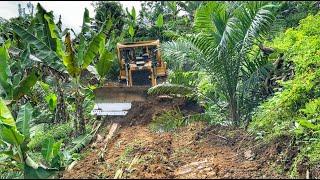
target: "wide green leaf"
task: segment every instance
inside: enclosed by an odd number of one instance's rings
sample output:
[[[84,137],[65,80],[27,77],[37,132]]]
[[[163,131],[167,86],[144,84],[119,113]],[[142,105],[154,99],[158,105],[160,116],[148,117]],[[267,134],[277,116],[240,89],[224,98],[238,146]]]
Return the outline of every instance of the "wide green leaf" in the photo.
[[[55,45],[55,49],[54,49],[59,57],[61,60],[64,54],[64,52],[62,48],[63,47],[62,45],[61,38],[59,34],[58,29],[56,26],[56,25],[53,20],[49,15],[45,14],[44,17],[46,20],[47,21],[50,32],[50,35],[52,39],[53,40]]]
[[[47,93],[49,93],[51,89],[50,90],[50,85],[42,81],[39,81],[41,88]]]
[[[89,12],[87,8],[86,7],[83,15],[83,20],[81,34],[83,34],[87,33],[90,29],[90,21]]]
[[[15,126],[12,126],[5,124],[0,124],[0,139],[10,144],[17,146],[23,143],[24,139],[24,136],[19,132]],[[0,118],[0,123],[1,123],[1,119]]]
[[[42,148],[41,153],[46,161],[52,166],[52,165],[59,166],[60,163],[59,162],[60,157],[59,157],[61,154],[60,150],[62,142],[62,140],[57,142],[54,142],[54,138],[52,137],[48,137],[44,142]]]
[[[39,167],[35,169],[29,166],[25,165],[24,168],[24,178],[27,179],[48,179],[53,177],[59,171],[56,169],[50,168],[46,168],[39,166]]]
[[[114,57],[112,53],[105,50],[100,56],[100,58],[98,62],[96,63],[95,67],[101,79],[102,78],[110,71],[110,70],[113,64],[113,59]]]
[[[93,135],[89,133],[90,134],[86,134],[78,137],[71,142],[75,145],[68,151],[71,153],[75,153],[80,152],[81,149],[85,147],[89,144],[93,137]]]
[[[90,22],[89,11],[85,8],[84,14],[83,15],[83,19],[81,33],[79,35],[79,41],[80,39],[79,45],[77,49],[77,67],[80,67],[83,63],[84,55],[86,47],[86,41],[85,34],[87,34],[90,30]]]
[[[21,106],[20,110],[19,110],[16,122],[17,129],[18,129],[20,133],[22,133],[25,137],[25,139],[29,139],[30,137],[30,122],[32,119],[32,115],[33,109],[30,103],[24,104],[26,105]]]
[[[79,37],[79,44],[77,48],[77,52],[76,57],[77,61],[75,62],[77,63],[76,66],[78,67],[82,66],[80,65],[83,64],[84,55],[86,48],[87,43],[85,38],[83,34],[80,34]]]
[[[132,25],[130,25],[129,28],[128,33],[129,31],[130,36],[133,37],[135,32],[135,31]]]
[[[1,140],[10,144],[18,146],[19,145],[24,141],[24,136],[17,130],[15,122],[13,117],[12,116],[10,111],[1,97],[0,98],[0,138]]]
[[[37,7],[36,8],[37,10],[35,16],[32,21],[31,24],[34,28],[28,28],[29,33],[30,32],[34,32],[34,35],[46,44],[50,49],[54,50],[56,49],[56,45],[55,41],[51,36],[50,29],[46,19],[45,18],[46,15],[52,18],[54,18],[52,12],[48,12],[42,7],[40,3],[37,3]]]
[[[173,2],[168,2],[168,7],[169,7],[171,11],[173,11],[174,14],[177,10],[177,5],[175,1],[171,1]]]
[[[14,126],[16,126],[15,121],[13,117],[4,100],[0,97],[0,122],[3,123],[4,123],[8,125],[16,127]]]
[[[17,100],[21,98],[24,95],[30,92],[32,87],[35,85],[38,79],[38,75],[37,75],[35,70],[33,70],[30,74],[21,80],[17,87],[14,88],[13,93],[13,100]]]
[[[133,6],[131,12],[131,16],[132,16],[134,23],[136,20],[136,12],[134,6]]]
[[[318,131],[320,130],[320,125],[316,125],[305,119],[300,119],[298,122],[302,127],[313,130]]]
[[[159,14],[156,21],[156,25],[159,29],[160,28],[163,26],[163,14]]]
[[[62,140],[61,140],[59,141],[58,141],[53,144],[52,153],[53,157],[55,157],[59,154],[62,143]]]
[[[113,24],[112,18],[111,20],[110,18],[106,24],[105,29],[104,31],[108,32],[111,28]]]
[[[9,66],[9,56],[7,48],[6,49],[5,45],[4,45],[0,47],[0,85],[5,91],[8,97],[9,95],[10,97],[11,93],[12,87],[10,79],[11,73]]]
[[[57,105],[57,96],[53,93],[48,94],[45,98],[45,99],[49,107],[50,111],[52,111],[52,113],[55,109]]]
[[[46,138],[42,146],[41,154],[43,155],[44,159],[48,162],[50,162],[53,157],[53,152],[54,138],[50,136],[49,138],[48,136],[47,140]]]
[[[22,73],[21,72],[17,72],[13,77],[12,83],[13,87],[18,86],[19,83],[22,79]]]
[[[95,36],[89,44],[88,48],[85,52],[82,67],[82,69],[86,69],[91,62],[92,62],[94,58],[99,52],[101,44],[105,45],[103,44],[105,43],[100,43],[105,41],[105,35],[102,31]]]
[[[35,36],[31,33],[26,30],[22,27],[18,25],[13,23],[12,25],[14,32],[20,36],[23,40],[29,44],[30,44],[34,45],[37,50],[36,55],[38,58],[42,60],[42,62],[56,70],[62,72],[64,71],[64,67],[62,63],[61,64],[61,60],[59,57],[56,52],[47,45],[40,39]]]

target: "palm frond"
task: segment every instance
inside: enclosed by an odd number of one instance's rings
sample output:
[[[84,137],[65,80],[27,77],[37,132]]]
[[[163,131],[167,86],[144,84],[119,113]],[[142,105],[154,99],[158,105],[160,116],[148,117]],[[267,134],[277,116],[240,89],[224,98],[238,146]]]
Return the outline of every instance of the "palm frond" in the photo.
[[[242,31],[241,32],[240,36],[238,37],[240,41],[242,41],[242,45],[241,51],[244,54],[248,52],[256,39],[260,39],[268,33],[275,18],[274,11],[272,10],[275,6],[269,3],[265,2],[249,2],[251,3],[247,3],[236,10],[235,15],[239,21],[237,28]]]
[[[205,61],[204,56],[201,51],[197,48],[190,42],[186,39],[182,39],[182,40],[173,41],[164,43],[161,45],[162,53],[163,51],[164,58],[167,62],[172,70],[178,70],[185,69],[183,68],[185,64],[190,64],[192,65],[192,69],[197,69],[198,66],[199,68],[198,62],[203,61]]]
[[[187,96],[192,94],[193,93],[193,89],[189,87],[183,86],[185,85],[180,85],[167,83],[163,83],[150,88],[147,93],[150,95],[174,95]]]

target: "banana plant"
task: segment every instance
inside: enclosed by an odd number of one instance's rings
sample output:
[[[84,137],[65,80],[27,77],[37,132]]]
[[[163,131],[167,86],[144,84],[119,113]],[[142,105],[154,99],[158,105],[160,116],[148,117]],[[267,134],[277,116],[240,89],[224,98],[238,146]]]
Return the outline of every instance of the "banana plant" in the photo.
[[[8,50],[10,46],[10,42],[8,41],[0,47],[0,91],[2,95],[7,101],[11,101],[11,102],[19,100],[24,95],[29,93],[31,88],[34,86],[38,79],[39,75],[33,68],[22,77],[22,75],[18,73],[14,75],[13,74],[10,68],[10,65],[12,62],[9,55]]]
[[[160,13],[158,16],[156,21],[155,24],[157,28],[158,37],[162,40],[161,30],[163,26],[164,21],[163,20],[163,14]]]
[[[89,19],[89,13],[87,9],[85,9],[83,20],[83,24],[81,32],[79,35],[80,42],[77,47],[73,45],[69,32],[68,31],[65,37],[65,43],[66,49],[65,54],[63,57],[63,63],[65,66],[72,79],[74,87],[74,93],[76,108],[76,116],[74,124],[75,128],[76,135],[80,135],[85,134],[85,123],[83,115],[83,108],[82,106],[84,98],[84,94],[80,91],[85,88],[83,88],[80,82],[80,77],[83,70],[87,69],[98,53],[103,61],[103,59],[108,59],[108,54],[105,50],[105,38],[106,40],[105,31],[111,27],[111,21],[105,22],[100,30],[92,39],[89,43],[86,40],[85,34],[89,31],[88,25]],[[99,64],[103,65],[103,63]]]
[[[52,106],[49,105],[50,110],[55,112],[55,118],[54,122],[64,122],[68,119],[65,108],[66,106],[64,99],[65,99],[65,95],[60,92],[63,92],[61,84],[68,81],[68,75],[65,67],[63,64],[63,58],[65,49],[62,40],[62,36],[64,33],[60,31],[56,24],[53,22],[54,17],[52,12],[47,12],[38,2],[37,7],[37,12],[35,16],[32,20],[29,28],[24,28],[18,24],[12,23],[12,28],[13,32],[16,36],[16,42],[24,42],[20,44],[26,44],[23,51],[22,56],[27,57],[23,59],[25,59],[29,56],[34,57],[28,59],[40,61],[36,64],[39,64],[41,73],[45,76],[50,76],[54,77],[55,83],[54,90],[57,95],[57,104],[55,109],[55,103],[51,103]],[[54,102],[54,98],[52,95],[51,101],[48,102]],[[28,63],[34,62],[29,60]]]
[[[128,32],[131,37],[132,42],[133,41],[135,34],[136,18],[136,12],[134,7],[133,6],[131,12],[128,11],[128,8],[126,8],[126,11],[129,18],[128,23],[129,27],[128,25]]]
[[[25,42],[29,45],[34,46],[34,55],[42,61],[42,63],[60,72],[65,72],[65,69],[62,63],[62,59],[64,52],[62,40],[57,27],[53,20],[53,16],[52,12],[46,12],[42,6],[38,2],[37,7],[37,12],[35,17],[31,23],[31,29],[26,29],[17,24],[13,23],[12,26],[14,32]]]
[[[4,100],[0,96],[0,142],[2,142],[0,146],[2,146],[0,153],[7,157],[6,163],[11,163],[13,160],[17,166],[23,173],[24,178],[47,178],[55,174],[58,169],[49,168],[37,163],[31,158],[29,154],[27,145],[30,140],[30,122],[32,119],[32,106],[28,103],[22,106],[19,111],[16,121],[14,119],[9,109],[6,105]]]
[[[95,75],[95,76],[99,81],[99,86],[103,86],[104,81],[106,76],[111,69],[113,64],[114,64],[114,55],[113,53],[106,50],[104,50],[101,55],[100,54],[99,61],[93,66],[88,66],[88,68],[87,68],[89,72]]]
[[[73,47],[69,31],[66,31],[65,42],[63,47],[62,39],[59,33],[58,29],[53,21],[53,14],[46,12],[38,3],[37,7],[38,11],[34,23],[39,26],[35,28],[34,32],[25,29],[16,24],[13,24],[13,29],[15,33],[34,47],[35,55],[37,57],[46,65],[59,72],[66,72],[70,75],[75,89],[76,109],[76,116],[74,124],[76,134],[83,134],[85,129],[85,125],[82,113],[82,107],[81,107],[83,96],[80,91],[81,90],[80,79],[81,72],[89,66],[98,53],[103,54],[105,39],[104,30],[105,30],[111,27],[111,20],[104,24],[100,32],[93,37],[89,37],[91,40],[88,44],[88,37],[90,26],[89,10],[85,9],[81,33],[79,35],[79,44]],[[80,123],[80,129],[77,127]],[[74,48],[77,49],[75,54]]]

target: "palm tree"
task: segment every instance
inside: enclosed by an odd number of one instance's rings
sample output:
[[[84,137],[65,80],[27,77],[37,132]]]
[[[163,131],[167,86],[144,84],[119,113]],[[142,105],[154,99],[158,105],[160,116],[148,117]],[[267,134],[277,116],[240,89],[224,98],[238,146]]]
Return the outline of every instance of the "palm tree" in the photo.
[[[237,6],[219,2],[209,2],[200,6],[195,13],[194,27],[196,34],[185,38],[188,42],[189,49],[196,53],[196,63],[200,65],[216,81],[219,88],[223,93],[224,97],[229,103],[230,114],[234,123],[238,124],[240,118],[238,104],[239,88],[239,84],[241,80],[242,71],[245,70],[246,65],[249,60],[249,55],[252,50],[253,46],[263,39],[267,34],[270,27],[275,18],[274,13],[274,6],[266,2],[248,2],[242,3]],[[179,50],[179,48],[174,49],[163,49],[167,52],[179,56],[179,52],[174,52],[175,50]],[[180,53],[180,55],[185,55],[185,53]]]

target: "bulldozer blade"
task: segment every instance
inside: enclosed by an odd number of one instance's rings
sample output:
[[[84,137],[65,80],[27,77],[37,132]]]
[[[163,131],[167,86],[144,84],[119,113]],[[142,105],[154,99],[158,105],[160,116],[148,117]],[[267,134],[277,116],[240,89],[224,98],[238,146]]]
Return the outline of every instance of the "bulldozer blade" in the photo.
[[[96,98],[96,102],[100,102],[117,103],[123,103],[137,101],[145,101],[147,96],[147,91],[149,87],[145,86],[136,86],[131,87],[123,86],[118,87],[112,86],[114,87],[104,87],[96,89],[95,89],[94,93]]]
[[[136,101],[145,101],[147,96],[147,91],[149,87],[147,86],[135,86],[131,87],[123,86],[113,86],[109,87],[105,87],[99,88],[94,90],[95,98],[95,106],[92,112],[92,114],[97,115],[126,115],[128,111],[131,107],[131,102]]]

